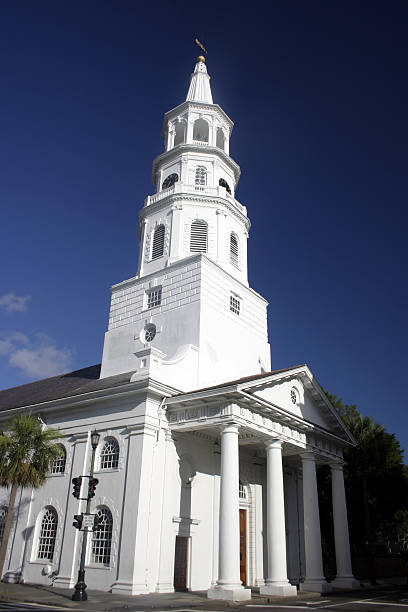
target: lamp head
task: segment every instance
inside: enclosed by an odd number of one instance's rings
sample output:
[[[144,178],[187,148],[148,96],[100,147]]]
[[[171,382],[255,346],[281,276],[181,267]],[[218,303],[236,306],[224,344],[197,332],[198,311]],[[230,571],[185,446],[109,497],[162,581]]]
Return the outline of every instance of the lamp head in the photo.
[[[97,447],[99,443],[100,438],[100,434],[95,430],[91,433],[91,445],[93,450],[95,450]]]

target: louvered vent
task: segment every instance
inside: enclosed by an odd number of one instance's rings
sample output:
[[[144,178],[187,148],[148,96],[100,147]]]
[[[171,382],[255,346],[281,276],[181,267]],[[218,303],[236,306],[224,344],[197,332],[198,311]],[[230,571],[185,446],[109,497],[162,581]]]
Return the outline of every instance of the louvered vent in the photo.
[[[152,260],[160,257],[163,255],[164,249],[165,225],[158,225],[154,231],[153,243],[152,248]]]
[[[207,181],[207,175],[206,168],[203,166],[197,166],[195,174],[195,185],[205,186]]]
[[[233,233],[231,233],[230,238],[230,260],[231,264],[237,267],[238,267],[238,263],[239,259],[238,254],[239,253],[238,248],[238,241],[237,236]]]
[[[205,253],[207,252],[208,234],[208,227],[206,222],[202,220],[196,220],[191,224],[190,247],[190,252],[198,252]]]

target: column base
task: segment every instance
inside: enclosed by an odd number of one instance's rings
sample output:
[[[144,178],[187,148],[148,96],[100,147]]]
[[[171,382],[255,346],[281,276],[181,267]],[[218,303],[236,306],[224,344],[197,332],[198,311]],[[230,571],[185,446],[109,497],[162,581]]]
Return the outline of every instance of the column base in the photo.
[[[69,589],[73,588],[76,583],[76,581],[74,578],[66,576],[67,577],[58,575],[53,582],[53,586],[55,586],[59,588],[64,588]]]
[[[331,585],[323,578],[319,579],[305,579],[305,581],[299,585],[299,590],[301,591],[318,592],[323,593],[327,592],[331,590]]]
[[[273,595],[285,597],[296,596],[297,594],[297,590],[296,586],[292,585],[288,582],[279,581],[273,582],[269,582],[267,581],[265,585],[260,588],[260,595]]]
[[[119,581],[114,583],[111,590],[112,594],[122,594],[131,595],[148,594],[149,592],[144,584],[134,584],[130,582],[125,582]]]
[[[2,582],[16,584],[20,582],[21,580],[21,575],[22,575],[20,571],[9,571],[4,574],[2,578]]]
[[[172,582],[170,583],[158,583],[156,586],[156,592],[159,593],[173,593],[174,591],[174,586]]]
[[[251,599],[251,589],[246,589],[241,585],[225,585],[218,585],[212,588],[207,591],[207,597],[210,599],[216,599],[232,601],[246,601]]]
[[[357,589],[362,588],[360,584],[353,575],[349,576],[340,576],[335,578],[330,584],[333,588],[346,589]]]

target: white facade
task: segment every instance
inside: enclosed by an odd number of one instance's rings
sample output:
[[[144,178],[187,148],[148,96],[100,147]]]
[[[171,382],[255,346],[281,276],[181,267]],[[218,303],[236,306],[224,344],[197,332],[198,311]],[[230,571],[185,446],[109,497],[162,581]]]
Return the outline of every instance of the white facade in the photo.
[[[322,592],[330,588],[323,575],[315,463],[329,463],[332,469],[337,572],[336,585],[350,587],[356,584],[352,575],[342,468],[343,449],[354,442],[306,365],[271,373],[266,314],[267,302],[247,284],[247,241],[250,224],[245,207],[234,198],[241,170],[228,154],[233,123],[217,104],[213,104],[208,74],[203,58],[198,58],[185,102],[166,114],[163,127],[165,150],[153,163],[153,182],[157,193],[147,197],[140,213],[140,257],[137,275],[114,286],[101,366],[33,384],[21,394],[18,389],[0,392],[1,419],[27,408],[61,430],[67,458],[39,491],[20,491],[3,579],[71,587],[76,583],[81,535],[72,525],[73,516],[84,510],[84,504],[70,494],[72,477],[88,473],[91,453],[90,432],[96,428],[101,434],[96,463],[97,489],[92,505],[105,520],[105,529],[88,544],[86,583],[91,588],[131,594],[172,591],[176,588],[208,591],[208,597],[243,601],[250,598],[250,587],[259,587],[263,594],[292,595],[299,588]],[[0,505],[7,506],[8,493],[1,491]]]

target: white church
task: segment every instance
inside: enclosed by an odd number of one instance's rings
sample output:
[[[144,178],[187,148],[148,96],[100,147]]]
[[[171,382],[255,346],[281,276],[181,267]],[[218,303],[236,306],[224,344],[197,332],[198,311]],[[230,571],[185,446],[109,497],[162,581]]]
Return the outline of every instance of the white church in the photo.
[[[352,588],[358,586],[352,574],[343,472],[343,451],[355,442],[306,364],[272,372],[267,327],[267,301],[249,286],[247,275],[247,242],[250,225],[246,208],[234,197],[241,170],[229,154],[233,122],[213,100],[205,60],[198,56],[185,101],[165,114],[163,123],[164,151],[153,162],[154,195],[147,196],[139,216],[140,252],[137,275],[114,285],[101,365],[0,391],[0,422],[22,411],[40,415],[45,424],[61,429],[61,456],[52,464],[45,486],[37,490],[19,490],[3,577],[5,581],[43,584],[72,589],[77,579],[82,534],[72,526],[73,516],[85,510],[85,502],[72,497],[72,478],[89,472],[91,451],[90,432],[95,429],[102,435],[96,452],[95,476],[100,480],[91,504],[103,527],[88,536],[86,582],[89,588],[133,595],[179,590],[206,591],[209,598],[241,601],[251,598],[251,586],[264,594],[291,596],[300,590],[324,592],[333,587]],[[329,584],[324,578],[316,473],[318,463],[331,466],[337,577]],[[8,502],[8,491],[0,489],[0,537]]]

